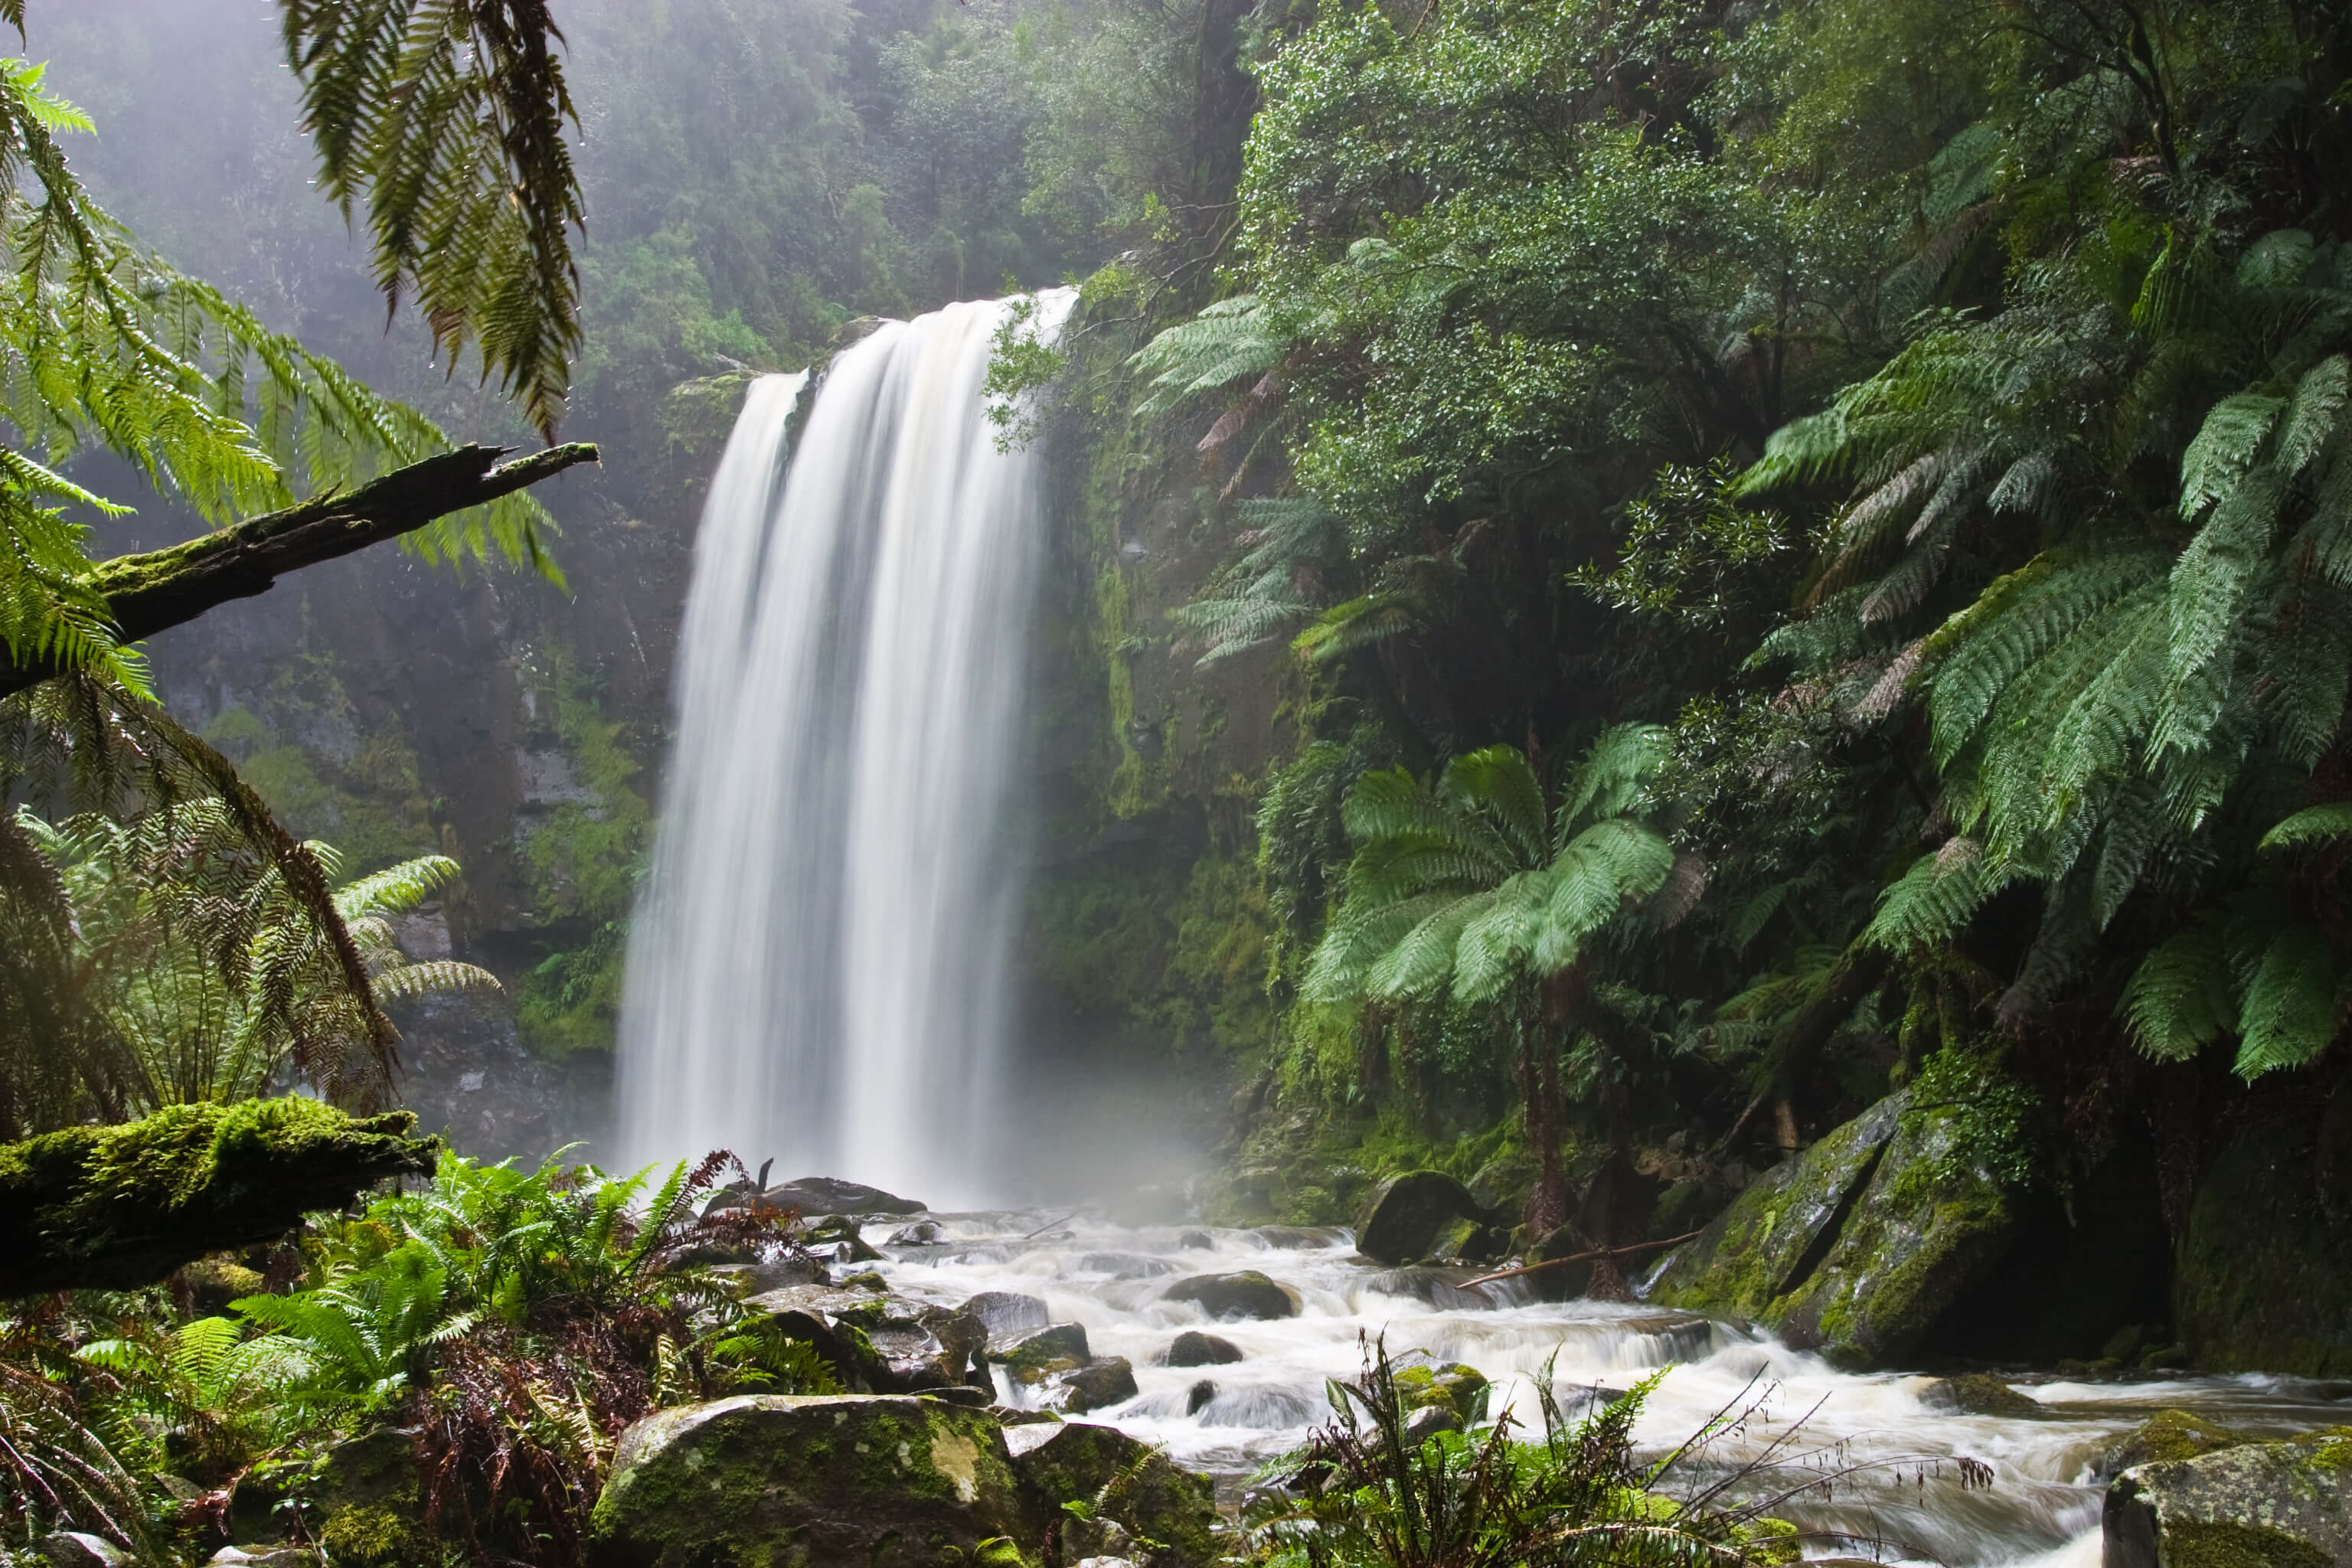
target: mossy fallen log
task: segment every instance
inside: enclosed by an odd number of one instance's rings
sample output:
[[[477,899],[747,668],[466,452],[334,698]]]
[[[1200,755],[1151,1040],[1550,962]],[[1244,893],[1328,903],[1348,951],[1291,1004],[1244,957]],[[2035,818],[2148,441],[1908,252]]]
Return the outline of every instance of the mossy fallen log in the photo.
[[[430,1173],[439,1143],[414,1138],[415,1117],[404,1111],[357,1120],[313,1100],[289,1098],[224,1105],[184,1105],[126,1124],[68,1129],[0,1147],[0,1299],[69,1289],[131,1289],[151,1284],[206,1254],[267,1242],[298,1226],[307,1213],[345,1206],[365,1190],[392,1176]]]

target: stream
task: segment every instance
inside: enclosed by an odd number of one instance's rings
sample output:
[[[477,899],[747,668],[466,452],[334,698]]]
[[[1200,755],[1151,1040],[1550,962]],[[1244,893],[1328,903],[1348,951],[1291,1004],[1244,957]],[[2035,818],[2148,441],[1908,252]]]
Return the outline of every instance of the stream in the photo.
[[[1849,1374],[1745,1326],[1637,1304],[1538,1301],[1517,1280],[1463,1289],[1470,1270],[1382,1268],[1360,1258],[1346,1229],[1130,1228],[1041,1212],[938,1215],[940,1241],[925,1247],[887,1244],[904,1220],[866,1226],[893,1290],[910,1299],[954,1305],[985,1290],[1042,1298],[1054,1321],[1083,1324],[1095,1356],[1124,1356],[1133,1364],[1139,1396],[1087,1415],[1164,1447],[1177,1462],[1236,1482],[1328,1420],[1326,1379],[1352,1379],[1362,1368],[1361,1336],[1384,1336],[1391,1357],[1468,1363],[1495,1381],[1489,1409],[1541,1431],[1534,1383],[1550,1360],[1563,1407],[1667,1368],[1636,1428],[1643,1450],[1665,1453],[1723,1413],[1747,1415],[1710,1449],[1710,1463],[1733,1464],[1769,1455],[1774,1491],[1830,1477],[1776,1510],[1815,1535],[1806,1554],[1896,1563],[2096,1568],[2103,1486],[2093,1470],[2112,1440],[2159,1408],[2185,1408],[2262,1435],[2284,1435],[2347,1419],[2352,1389],[2275,1375],[2149,1375],[2147,1381],[2061,1381],[2043,1374],[2008,1374],[2013,1386],[2046,1407],[2041,1420],[1968,1415],[1928,1403],[1926,1374]],[[1180,1277],[1255,1268],[1293,1289],[1302,1310],[1288,1320],[1209,1322],[1196,1305],[1160,1299]],[[1175,1332],[1205,1327],[1244,1352],[1240,1363],[1181,1369],[1155,1364]],[[1990,1485],[1965,1484],[1960,1458],[1991,1467]],[[1217,1391],[1195,1414],[1186,1414],[1191,1390],[1206,1377]],[[1018,1405],[1026,1394],[999,1375],[999,1398]]]

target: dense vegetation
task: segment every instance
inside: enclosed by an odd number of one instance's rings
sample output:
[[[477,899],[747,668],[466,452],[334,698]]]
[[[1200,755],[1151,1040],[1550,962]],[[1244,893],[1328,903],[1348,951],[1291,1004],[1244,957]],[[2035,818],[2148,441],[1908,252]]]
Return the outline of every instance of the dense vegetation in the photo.
[[[2324,1095],[2346,1002],[2340,859],[2352,292],[2338,163],[2352,148],[2341,17],[2298,4],[1598,7],[1498,4],[1289,8],[1259,41],[1260,92],[1214,305],[1153,338],[1134,361],[1155,406],[1193,415],[1230,562],[1178,618],[1210,664],[1284,640],[1332,692],[1266,795],[1261,862],[1298,923],[1276,984],[1296,984],[1287,1070],[1345,1098],[1370,1075],[1430,1107],[1477,1103],[1530,1013],[1498,983],[1575,984],[1542,1018],[1577,1105],[1591,1121],[1765,1132],[1790,1147],[1950,1051],[1999,1063],[2090,1159],[2176,1075],[2225,1066],[2245,1083],[2291,1073]],[[1532,914],[1475,915],[1436,893],[1512,870],[1532,828],[1573,826],[1572,758],[1607,725],[1664,726],[1640,808],[1683,857],[1672,887],[1584,945],[1575,896]],[[1402,840],[1391,761],[1474,803],[1457,771],[1517,753],[1546,790],[1466,839],[1440,798]],[[1370,987],[1388,1003],[1333,1035],[1317,971],[1377,919],[1395,954]],[[2200,1121],[2160,1118],[2167,1163],[2194,1171]]]
[[[191,732],[158,702],[124,607],[164,565],[93,563],[129,492],[207,525],[265,517],[445,454],[443,429],[593,433],[612,457],[600,507],[677,521],[749,374],[818,358],[853,318],[1073,278],[1084,302],[1064,353],[1007,352],[995,386],[1059,389],[1035,430],[1065,470],[1064,562],[1090,569],[1048,641],[1093,709],[1058,817],[1096,858],[1041,876],[1031,924],[1039,977],[1121,1015],[1124,1047],[1216,1055],[1260,1123],[1309,1127],[1297,1180],[1234,1205],[1303,1223],[1344,1219],[1370,1166],[1500,1171],[1533,1242],[1566,1221],[1620,1241],[1591,1195],[1668,1147],[1696,1187],[1795,1151],[1899,1086],[1964,1105],[1970,1149],[2015,1184],[2073,1198],[2116,1145],[2137,1141],[2176,1243],[2219,1143],[2329,1113],[2352,983],[2342,870],[2352,811],[2344,720],[2352,647],[2352,24],[2305,0],[1564,4],[1558,0],[885,0],[567,6],[560,42],[534,3],[281,4],[277,14],[311,146],[252,153],[251,230],[286,237],[276,261],[211,234],[216,193],[99,150],[89,159],[188,273],[131,237],[63,152],[89,123],[30,62],[0,77],[0,1135],[110,1150],[219,1120],[218,1106],[301,1087],[357,1112],[393,1102],[403,996],[495,982],[462,963],[410,963],[395,919],[456,877],[450,819],[402,739],[373,737],[329,784],[291,737],[361,658],[331,634]],[[298,1540],[344,1439],[401,1424],[436,1532],[481,1561],[570,1562],[617,1431],[646,1411],[739,1387],[828,1387],[826,1372],[698,1269],[688,1208],[719,1166],[664,1184],[446,1159],[432,1184],[142,1293],[37,1298],[0,1323],[0,1508],[13,1528],[77,1521],[158,1555],[226,1532],[230,1499],[274,1500]],[[1347,1482],[1263,1523],[1265,1554],[1351,1563],[1524,1560],[1531,1521],[1588,1521],[1552,1556],[1654,1529],[1702,1552],[1730,1527],[1660,1516],[1616,1417],[1408,1449],[1380,1366],[1320,1458]],[[580,790],[506,846],[541,926],[510,975],[535,1044],[593,1049],[609,1031],[659,723],[628,719],[548,621],[514,664]],[[405,532],[424,558],[557,566],[522,481]],[[1138,706],[1156,660],[1204,705],[1192,730]],[[279,819],[350,821],[360,877]],[[164,139],[131,68],[88,93]],[[1214,704],[1242,685],[1279,694],[1238,742]],[[1183,548],[1130,561],[1129,523],[1156,508]],[[1181,821],[1139,873],[1110,826]],[[231,50],[216,79],[261,101],[283,87]],[[0,9],[25,34],[102,25],[35,5]]]

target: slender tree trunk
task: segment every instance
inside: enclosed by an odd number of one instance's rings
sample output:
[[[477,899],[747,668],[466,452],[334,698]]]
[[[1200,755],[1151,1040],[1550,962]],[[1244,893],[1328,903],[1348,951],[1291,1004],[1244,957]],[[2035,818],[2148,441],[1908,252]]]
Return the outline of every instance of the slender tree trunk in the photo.
[[[1518,1073],[1525,1131],[1535,1153],[1538,1173],[1522,1215],[1531,1236],[1546,1236],[1566,1222],[1568,1209],[1568,1185],[1559,1149],[1556,1066],[1547,1071],[1549,1037],[1542,1023],[1539,1009],[1528,1005],[1531,998],[1522,995],[1516,1008],[1519,1049]]]

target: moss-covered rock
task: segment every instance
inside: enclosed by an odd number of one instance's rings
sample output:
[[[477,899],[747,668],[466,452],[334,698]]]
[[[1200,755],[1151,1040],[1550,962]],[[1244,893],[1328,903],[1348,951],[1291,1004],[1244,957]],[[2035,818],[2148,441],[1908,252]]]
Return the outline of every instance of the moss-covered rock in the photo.
[[[987,1413],[908,1396],[743,1396],[656,1413],[627,1429],[617,1443],[609,1479],[591,1518],[589,1562],[603,1568],[934,1568],[944,1560],[971,1558],[987,1542],[1034,1534],[1001,1430]]]
[[[2210,1418],[2180,1410],[2164,1410],[2155,1415],[2116,1441],[2103,1455],[2096,1472],[2108,1479],[2137,1467],[2152,1463],[2178,1463],[2254,1440],[2231,1427]]]
[[[1998,1378],[1979,1373],[1938,1379],[1921,1391],[1922,1401],[1929,1405],[1967,1414],[1990,1415],[2010,1419],[2040,1419],[2049,1414],[2040,1403]]]
[[[1413,1365],[1395,1372],[1394,1382],[1401,1403],[1409,1410],[1442,1408],[1450,1412],[1465,1426],[1486,1419],[1490,1391],[1490,1381],[1479,1371],[1462,1363],[1439,1365]]]
[[[1900,1094],[1883,1100],[1860,1117],[1838,1128],[1801,1154],[1785,1161],[1756,1180],[1694,1240],[1672,1254],[1647,1292],[1649,1300],[1694,1310],[1764,1320],[1776,1301],[1805,1281],[1874,1171],[1908,1101]]]
[[[1818,1349],[1835,1364],[1855,1370],[1899,1363],[1918,1345],[1958,1294],[2000,1262],[2018,1227],[2007,1178],[1973,1134],[1968,1107],[1955,1100],[1920,1105],[1897,1093],[1754,1184],[1699,1237],[1669,1261],[1651,1288],[1650,1300],[1696,1310],[1752,1318],[1800,1349]]]
[[[205,1255],[272,1240],[297,1227],[308,1212],[343,1207],[373,1184],[394,1175],[430,1173],[438,1144],[413,1138],[415,1118],[404,1112],[357,1120],[313,1100],[291,1097],[236,1103],[181,1105],[121,1126],[70,1128],[0,1148],[0,1298],[72,1289],[130,1289],[152,1284]]]
[[[1358,1222],[1358,1247],[1365,1256],[1392,1266],[1433,1256],[1442,1237],[1465,1222],[1473,1229],[1484,1228],[1487,1215],[1464,1183],[1442,1172],[1419,1169],[1389,1178],[1372,1192]]]
[[[2105,1568],[2331,1568],[2352,1561],[2352,1428],[2336,1426],[2284,1442],[2242,1444],[2186,1459],[2148,1462],[2123,1472],[2108,1489],[2102,1520]]]
[[[445,1554],[432,1541],[425,1528],[421,1488],[411,1434],[384,1426],[348,1439],[329,1451],[309,1499],[318,1510],[317,1537],[331,1560],[341,1568],[437,1568]]]
[[[1868,1184],[1820,1266],[1805,1282],[1772,1308],[1772,1325],[1786,1342],[1800,1348],[1817,1348],[1833,1363],[1851,1370],[1888,1365],[1906,1359],[1959,1291],[2000,1261],[2017,1228],[2008,1193],[1966,1141],[1960,1107],[1943,1103],[1931,1108],[1906,1108]]]
[[[1030,1497],[1033,1517],[1044,1521],[1062,1517],[1065,1504],[1075,1504],[1092,1518],[1115,1521],[1139,1541],[1156,1544],[1153,1561],[1175,1568],[1203,1568],[1218,1556],[1213,1484],[1209,1478],[1179,1469],[1161,1452],[1115,1428],[1090,1423],[1068,1421],[1013,1461]]]
[[[1009,1377],[1017,1383],[1033,1385],[1087,1365],[1092,1358],[1083,1324],[1068,1323],[1049,1326],[1028,1334],[1005,1347],[998,1360]]]

